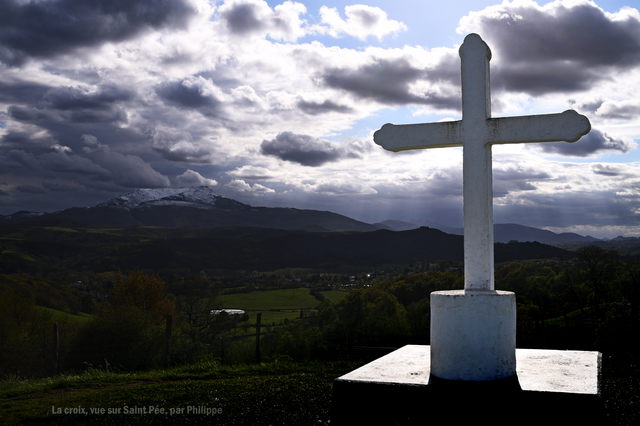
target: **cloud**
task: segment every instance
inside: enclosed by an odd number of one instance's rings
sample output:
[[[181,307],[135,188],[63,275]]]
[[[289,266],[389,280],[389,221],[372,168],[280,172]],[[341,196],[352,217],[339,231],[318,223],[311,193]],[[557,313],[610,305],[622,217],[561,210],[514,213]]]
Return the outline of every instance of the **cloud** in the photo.
[[[43,84],[29,81],[13,80],[14,81],[9,80],[7,81],[0,81],[0,102],[8,103],[8,104],[17,102],[28,103],[40,101],[45,93],[50,90],[50,86]]]
[[[96,123],[103,122],[110,123],[117,122],[124,123],[128,122],[127,114],[120,104],[133,98],[133,93],[119,89],[114,86],[107,86],[93,90],[88,87],[60,87],[47,90],[40,99],[33,99],[33,106],[11,105],[8,109],[9,115],[16,120],[26,122],[54,121],[70,123]],[[10,100],[23,103],[24,99],[13,98]]]
[[[574,143],[559,142],[543,143],[536,144],[532,149],[546,153],[572,157],[583,157],[596,156],[605,152],[624,153],[637,148],[637,143],[627,137],[615,138],[597,129],[592,128],[590,132]]]
[[[388,14],[379,8],[360,4],[345,7],[345,14],[347,19],[343,20],[336,8],[330,8],[326,6],[322,6],[320,10],[321,19],[324,26],[317,27],[317,31],[336,37],[344,35],[350,35],[364,41],[368,36],[376,36],[380,41],[384,37],[390,34],[396,34],[407,29],[406,25],[401,22],[388,19]]]
[[[120,42],[134,37],[147,29],[174,28],[184,28],[195,11],[189,4],[181,0],[132,0],[128,1],[94,0],[87,2],[83,0],[17,1],[13,0],[0,0],[0,61],[11,66],[20,66],[30,57],[46,58],[70,52],[77,48],[98,46],[106,42]]]
[[[214,186],[218,184],[216,180],[203,177],[201,174],[195,171],[188,169],[182,175],[176,176],[175,180],[177,185],[186,187],[197,186]]]
[[[345,176],[332,179],[322,179],[312,184],[307,184],[303,185],[305,191],[310,192],[327,195],[336,195],[340,196],[349,195],[364,195],[377,194],[377,191],[373,188],[365,183],[355,180],[353,176],[345,175]]]
[[[306,13],[307,9],[302,3],[287,1],[271,9],[266,2],[259,0],[234,0],[223,3],[218,10],[221,20],[231,34],[242,38],[250,36],[263,36],[268,34],[271,38],[277,40],[294,41],[306,34],[306,30],[303,26],[303,22],[299,16]]]
[[[22,122],[32,122],[42,120],[47,120],[55,118],[49,113],[39,108],[10,105],[7,111],[9,117]]]
[[[212,147],[208,146],[203,146],[198,143],[185,141],[179,141],[170,146],[158,148],[155,148],[161,152],[163,157],[168,160],[176,162],[203,163],[208,163],[211,161],[214,151]]]
[[[427,70],[411,65],[406,58],[388,59],[375,58],[371,64],[362,65],[358,69],[334,68],[329,68],[324,71],[320,78],[324,85],[331,88],[344,90],[363,99],[373,100],[388,105],[422,104],[440,108],[458,110],[462,107],[460,97],[458,93],[444,94],[437,92],[435,88],[429,91],[415,90],[412,86],[416,83],[430,79],[435,83],[453,73],[445,72],[444,67],[449,65],[444,61],[442,67],[437,67],[432,70]],[[459,69],[454,72],[459,75]]]
[[[23,168],[33,169],[37,167],[37,161],[34,155],[23,150],[14,150],[9,151],[4,157],[0,157],[0,165],[4,168]]]
[[[347,106],[338,104],[330,100],[325,100],[322,102],[305,101],[301,100],[296,105],[305,113],[309,115],[315,115],[327,113],[331,112],[346,113],[351,113],[355,111]]]
[[[344,148],[326,140],[320,139],[307,135],[302,135],[289,132],[282,132],[273,139],[269,141],[263,140],[260,146],[262,155],[273,156],[282,160],[288,161],[311,167],[317,167],[326,163],[338,161],[345,158],[359,158],[365,152],[366,148],[360,143],[356,143],[349,147]]]
[[[128,118],[126,113],[119,104],[133,99],[134,95],[131,91],[122,89],[112,85],[106,85],[95,89],[87,87],[60,87],[51,89],[43,95],[43,105],[45,109],[54,110],[60,117],[71,122],[115,122],[128,123]]]
[[[598,164],[594,164],[592,167],[593,173],[598,174],[604,176],[619,176],[621,173],[620,169],[614,166],[608,165]]]
[[[233,170],[226,172],[226,174],[234,178],[240,179],[257,180],[267,180],[273,178],[271,171],[266,168],[248,165],[244,165]]]
[[[190,76],[181,81],[177,81],[165,83],[156,88],[156,92],[166,104],[182,109],[195,110],[208,117],[215,117],[221,114],[221,100],[223,93],[210,79],[206,79],[200,76]]]
[[[261,196],[265,194],[271,193],[275,193],[275,190],[256,183],[252,185],[247,184],[244,180],[238,179],[234,179],[225,186],[232,190],[237,192],[248,193],[255,196]]]
[[[93,90],[88,87],[58,87],[48,90],[43,96],[43,100],[49,104],[52,108],[62,110],[87,109],[107,109],[114,103],[126,101],[132,99],[134,94],[130,90],[125,90],[114,85],[106,84]]]
[[[152,146],[154,150],[161,153],[165,159],[176,162],[203,163],[207,163],[211,160],[214,153],[214,148],[212,145],[195,141],[191,133],[185,129],[178,128],[174,128],[158,125],[152,132]]]
[[[530,191],[538,189],[531,182],[548,180],[553,177],[545,171],[540,171],[518,167],[510,165],[503,167],[497,165],[493,172],[493,194],[494,198],[502,198],[513,192]]]
[[[640,103],[635,99],[632,100],[619,101],[611,100],[602,101],[598,107],[593,111],[600,117],[618,120],[632,120],[640,118]]]
[[[95,163],[88,158],[73,154],[69,155],[65,150],[56,150],[53,152],[44,154],[38,157],[38,162],[37,167],[42,170],[59,172],[76,173],[93,176],[102,179],[107,178],[110,174],[108,170]]]
[[[42,186],[50,191],[55,192],[61,192],[74,191],[78,189],[79,188],[63,184],[57,184],[53,182],[43,181]]]
[[[611,70],[629,70],[640,64],[640,16],[636,9],[624,8],[616,13],[606,13],[594,3],[583,0],[568,2],[557,1],[541,6],[530,0],[516,0],[489,7],[479,12],[472,12],[461,20],[457,31],[462,34],[472,32],[478,32],[491,47],[500,66],[492,67],[492,82],[495,87],[537,95],[558,92],[573,92],[587,90],[597,82],[609,79]]]
[[[80,157],[84,160],[88,161],[92,160],[97,166],[107,171],[107,175],[101,180],[107,180],[117,185],[129,188],[147,188],[166,187],[170,186],[170,182],[168,178],[155,170],[139,156],[122,154],[111,150],[109,146],[98,143],[93,146],[93,140],[87,136],[93,135],[83,135],[83,140],[91,140],[90,144],[84,152],[87,157]]]
[[[16,189],[21,192],[32,194],[44,194],[45,192],[42,188],[32,185],[28,184],[24,184],[22,185],[16,186]]]

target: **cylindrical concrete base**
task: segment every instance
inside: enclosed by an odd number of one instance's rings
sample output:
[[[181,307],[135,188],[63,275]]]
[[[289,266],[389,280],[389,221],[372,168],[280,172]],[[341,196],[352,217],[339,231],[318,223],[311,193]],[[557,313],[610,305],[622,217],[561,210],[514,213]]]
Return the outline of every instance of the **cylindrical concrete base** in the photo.
[[[516,375],[516,314],[515,293],[503,291],[476,291],[456,290],[435,292],[431,293],[431,374],[436,377],[450,380],[479,381],[496,380]]]

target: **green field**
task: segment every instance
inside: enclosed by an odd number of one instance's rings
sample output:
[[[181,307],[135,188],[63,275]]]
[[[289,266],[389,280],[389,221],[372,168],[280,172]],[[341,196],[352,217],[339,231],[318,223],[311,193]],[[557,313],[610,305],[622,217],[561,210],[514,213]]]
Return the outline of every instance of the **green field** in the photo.
[[[76,230],[71,228],[61,227],[43,227],[43,229],[52,231],[67,232],[71,232],[75,233],[80,232]]]
[[[249,324],[255,324],[257,313],[261,313],[261,322],[262,326],[279,325],[286,320],[293,320],[300,317],[300,309],[311,309],[311,311],[305,311],[304,315],[317,315],[316,309],[321,303],[309,293],[309,289],[305,288],[296,289],[259,291],[248,293],[221,295],[216,299],[223,303],[222,307],[229,309],[241,309],[246,311],[249,316]],[[322,293],[326,299],[334,302],[345,296],[348,292],[340,291],[326,291]],[[244,331],[248,334],[255,334],[255,328],[251,327]]]
[[[35,259],[28,255],[15,250],[14,250],[8,249],[10,250],[6,250],[2,251],[2,255],[8,255],[13,256],[29,261],[35,261]]]
[[[261,323],[265,325],[279,324],[286,319],[292,320],[300,316],[300,309],[307,308],[315,308],[321,303],[309,294],[309,289],[303,288],[296,289],[261,291],[256,291],[249,293],[231,294],[218,296],[218,300],[223,303],[222,307],[230,309],[241,309],[247,311],[250,323],[255,323],[258,312],[262,313],[261,319]],[[252,328],[246,331],[249,333],[255,333],[255,329]]]
[[[307,288],[297,288],[295,289],[260,291],[256,291],[249,293],[231,294],[218,296],[218,300],[223,301],[223,308],[235,308],[247,310],[256,310],[291,309],[310,308],[315,308],[321,303],[312,296]]]
[[[337,290],[334,290],[330,291],[324,291],[320,292],[325,298],[329,300],[333,303],[335,303],[339,300],[347,295],[348,293],[347,291]]]
[[[70,314],[65,312],[46,307],[38,306],[37,308],[51,313],[55,322],[62,318],[66,316],[70,318],[73,321],[79,324],[83,324],[94,316],[83,312],[81,312],[77,315]]]

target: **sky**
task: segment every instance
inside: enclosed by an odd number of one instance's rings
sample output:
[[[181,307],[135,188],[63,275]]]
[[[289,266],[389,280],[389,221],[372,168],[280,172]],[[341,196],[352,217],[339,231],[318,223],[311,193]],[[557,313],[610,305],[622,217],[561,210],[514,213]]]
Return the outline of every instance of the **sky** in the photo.
[[[576,143],[560,142],[493,146],[494,221],[600,237],[640,236],[640,12],[625,1],[426,1],[366,1],[362,4],[335,1],[183,0],[0,0],[0,181],[0,216],[25,211],[51,212],[71,207],[89,207],[138,189],[209,185],[220,195],[256,206],[328,210],[370,223],[391,219],[418,222],[429,220],[450,226],[462,226],[462,148],[442,148],[391,153],[374,144],[372,134],[385,123],[408,124],[461,119],[460,59],[457,51],[468,33],[478,33],[491,49],[491,108],[493,117],[558,113],[571,108],[589,118],[593,130]]]

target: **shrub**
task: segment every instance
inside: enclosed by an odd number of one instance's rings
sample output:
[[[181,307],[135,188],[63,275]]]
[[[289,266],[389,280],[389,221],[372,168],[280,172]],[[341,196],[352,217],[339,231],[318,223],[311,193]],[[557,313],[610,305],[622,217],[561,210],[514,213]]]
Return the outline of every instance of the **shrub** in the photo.
[[[104,365],[105,361],[112,366],[122,369],[141,369],[149,367],[153,364],[159,364],[163,353],[165,325],[161,324],[154,324],[150,316],[143,309],[133,306],[124,305],[106,309],[103,314],[92,319],[80,330],[71,345],[71,349],[66,357],[65,367],[75,369]]]

